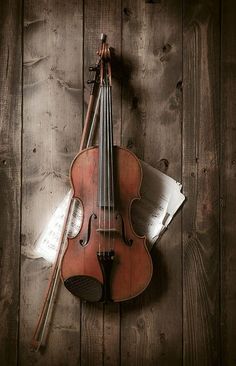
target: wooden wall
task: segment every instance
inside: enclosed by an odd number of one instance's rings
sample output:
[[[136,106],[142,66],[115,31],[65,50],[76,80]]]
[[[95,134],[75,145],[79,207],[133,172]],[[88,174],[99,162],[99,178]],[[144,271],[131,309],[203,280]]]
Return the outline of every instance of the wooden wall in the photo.
[[[117,366],[161,366],[178,365],[191,366],[236,365],[236,348],[234,344],[236,336],[236,248],[235,244],[236,178],[236,127],[235,123],[236,107],[236,49],[235,2],[231,0],[152,0],[96,0],[6,0],[0,4],[0,103],[1,152],[0,159],[0,366],[28,365],[49,366]],[[61,286],[46,349],[41,353],[31,353],[29,345],[50,274],[50,268],[46,261],[26,258],[24,249],[32,244],[68,188],[68,171],[71,161],[78,150],[88,95],[86,83],[89,65],[93,63],[101,31],[108,34],[110,44],[115,50],[114,89],[114,118],[115,140],[134,151],[140,158],[182,182],[187,201],[159,243],[153,248],[154,275],[150,286],[141,296],[127,303],[106,305],[81,303]]]

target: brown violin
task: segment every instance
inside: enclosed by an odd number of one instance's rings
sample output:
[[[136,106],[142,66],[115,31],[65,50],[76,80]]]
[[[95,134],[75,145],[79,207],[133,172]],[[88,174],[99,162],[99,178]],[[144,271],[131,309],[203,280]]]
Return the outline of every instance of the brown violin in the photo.
[[[142,293],[148,285],[151,279],[153,270],[151,257],[146,246],[146,239],[137,235],[133,229],[131,221],[131,206],[133,201],[140,198],[139,192],[142,179],[142,169],[139,161],[133,153],[124,148],[113,145],[112,106],[112,97],[110,51],[104,37],[99,53],[100,61],[98,65],[99,69],[100,91],[101,95],[100,110],[99,146],[83,149],[75,158],[71,167],[70,175],[75,199],[79,200],[80,204],[83,209],[83,219],[79,233],[74,238],[68,238],[68,244],[61,262],[61,276],[65,286],[72,294],[85,300],[94,302],[101,301],[121,301],[128,300]]]

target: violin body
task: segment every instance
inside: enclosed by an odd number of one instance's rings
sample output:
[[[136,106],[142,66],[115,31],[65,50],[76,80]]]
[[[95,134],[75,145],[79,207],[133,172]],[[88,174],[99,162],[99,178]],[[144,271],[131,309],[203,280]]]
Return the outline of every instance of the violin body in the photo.
[[[107,207],[99,207],[98,201],[99,171],[98,173],[99,147],[87,148],[77,155],[72,164],[70,177],[74,192],[74,198],[78,199],[83,208],[83,220],[79,233],[73,238],[68,238],[68,244],[63,257],[61,267],[61,275],[65,285],[72,294],[88,301],[104,301],[109,300],[117,302],[130,299],[141,293],[148,285],[152,276],[152,261],[146,245],[145,237],[141,237],[134,233],[131,221],[131,206],[133,201],[140,198],[139,192],[142,179],[142,169],[139,161],[133,153],[124,148],[113,146],[114,183],[116,206],[111,210],[107,210]]]

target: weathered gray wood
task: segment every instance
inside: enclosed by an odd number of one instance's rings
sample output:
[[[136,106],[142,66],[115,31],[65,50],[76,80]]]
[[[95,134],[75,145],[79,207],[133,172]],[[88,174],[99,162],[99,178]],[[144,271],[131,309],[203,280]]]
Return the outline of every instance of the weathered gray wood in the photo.
[[[0,8],[0,117],[1,139],[0,178],[0,200],[1,204],[0,221],[0,322],[1,326],[0,337],[0,364],[5,365],[12,366],[17,364],[18,345],[19,291],[19,269],[20,247],[20,209],[21,201],[20,197],[21,181],[21,116],[22,110],[21,106],[22,92],[21,84],[22,74],[22,67],[21,63],[22,55],[22,42],[21,21],[22,17],[21,6],[21,1],[13,1],[9,0],[1,3]]]
[[[202,365],[215,365],[220,364],[219,329],[219,191],[219,54],[219,1],[184,1],[183,64],[184,81],[183,82],[183,179],[184,191],[187,196],[188,200],[183,209],[183,297],[184,304],[183,311],[183,340],[184,350],[183,361],[185,366]]]
[[[236,88],[236,30],[235,21],[236,5],[234,1],[230,0],[222,1],[221,54],[221,121],[222,148],[221,171],[221,191],[222,203],[221,207],[222,223],[222,239],[221,243],[222,247],[222,291],[221,312],[222,316],[221,320],[222,330],[222,365],[229,366],[235,364],[236,356],[236,349],[235,345],[236,333],[236,268],[236,247],[235,243],[236,233],[235,223],[236,201],[236,177],[235,173],[236,161],[236,150],[235,146],[236,136],[235,122],[236,110],[235,98]]]
[[[78,152],[82,127],[83,95],[82,83],[83,79],[82,69],[83,61],[83,4],[81,0],[59,1],[54,0],[45,1],[26,0],[24,4],[25,27],[24,42],[24,118],[23,159],[22,230],[24,237],[24,245],[30,247],[47,222],[55,208],[69,187],[68,175],[71,161]],[[41,306],[51,270],[45,260],[33,260],[23,257],[21,275],[21,320],[20,343],[20,361],[22,365],[29,365],[37,363],[37,365],[67,365],[77,365],[80,354],[80,303],[62,286],[59,292],[56,308],[45,352],[41,354],[30,353],[29,345]]]
[[[103,306],[102,304],[82,304],[81,341],[81,365],[98,365],[118,365],[120,357],[120,346],[119,342],[120,332],[120,325],[119,304],[112,304]],[[113,1],[104,0],[96,2],[85,1],[84,6],[84,75],[85,83],[88,78],[88,68],[96,59],[96,50],[99,48],[101,32],[107,34],[109,46],[115,48],[115,57],[120,57],[121,47],[121,21],[120,14],[121,4],[120,0]],[[121,88],[116,76],[112,78],[113,85],[112,89],[113,99],[113,113],[114,139],[115,143],[119,143],[120,139],[121,117]],[[112,66],[115,62],[112,58]]]
[[[26,365],[156,365],[233,365],[236,357],[234,341],[236,335],[235,264],[235,121],[235,62],[236,58],[235,5],[232,0],[222,1],[221,75],[219,62],[220,48],[220,1],[183,1],[183,60],[182,55],[182,2],[171,0],[155,1],[137,0],[114,1],[102,0],[96,2],[77,0],[24,1],[24,100],[22,166],[21,161],[21,2],[9,0],[0,4],[0,117],[1,125],[0,194],[1,207],[0,220],[0,365],[17,365],[19,340],[19,364]],[[44,260],[33,260],[24,256],[25,248],[30,246],[44,227],[69,186],[68,172],[71,161],[78,150],[82,126],[83,102],[87,102],[88,88],[83,91],[83,81],[88,79],[88,66],[95,61],[100,32],[108,33],[109,44],[116,49],[113,61],[113,110],[116,144],[121,142],[146,161],[181,181],[181,143],[183,147],[182,155],[184,192],[187,196],[183,214],[183,263],[181,259],[181,216],[177,216],[153,252],[154,276],[150,286],[143,295],[121,306],[121,319],[119,305],[82,304],[61,286],[47,346],[42,354],[30,353],[29,345],[40,309],[50,273],[49,265]],[[22,246],[20,330],[18,339],[20,227],[22,221]],[[183,128],[181,132],[182,106],[182,65],[183,69]],[[22,217],[20,217],[21,195],[21,167],[23,180],[22,203]],[[219,187],[219,159],[221,159],[221,179]],[[182,273],[183,277],[183,325],[182,320]],[[221,94],[221,128],[219,122]],[[220,326],[222,336],[220,353]],[[222,205],[219,216],[220,196]],[[219,222],[221,214],[221,237]]]
[[[157,3],[141,1],[124,1],[123,6],[122,53],[128,80],[123,80],[122,119],[122,134],[124,144],[155,167],[162,167],[163,158],[167,166],[169,163],[168,174],[181,181],[181,112],[182,106],[181,97],[182,59],[182,18],[181,1],[165,1]],[[180,365],[182,361],[182,313],[181,260],[181,229],[180,216],[174,220],[170,228],[153,252],[154,272],[152,283],[143,295],[127,304],[122,305],[121,322],[121,353],[122,365]]]

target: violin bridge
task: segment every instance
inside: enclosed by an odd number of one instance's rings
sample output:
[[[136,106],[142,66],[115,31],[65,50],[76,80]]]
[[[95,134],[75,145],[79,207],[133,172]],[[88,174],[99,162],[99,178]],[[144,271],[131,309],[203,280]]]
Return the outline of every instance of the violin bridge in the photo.
[[[98,232],[118,232],[120,231],[115,228],[99,228],[95,230]]]

